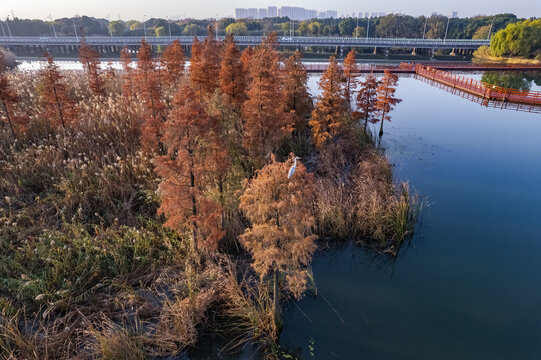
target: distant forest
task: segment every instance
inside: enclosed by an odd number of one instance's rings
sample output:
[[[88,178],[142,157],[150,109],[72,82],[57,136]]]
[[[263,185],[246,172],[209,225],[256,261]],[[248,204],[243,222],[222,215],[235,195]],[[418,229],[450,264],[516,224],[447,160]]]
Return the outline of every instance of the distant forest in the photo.
[[[291,21],[286,17],[267,18],[261,20],[224,18],[216,21],[212,19],[201,20],[187,19],[172,21],[156,18],[149,19],[143,23],[135,20],[125,21],[119,20],[113,21],[85,16],[70,18],[63,18],[50,21],[23,19],[16,19],[1,22],[0,35],[25,36],[55,36],[55,31],[57,36],[74,36],[76,31],[78,36],[145,36],[145,27],[147,36],[183,36],[206,35],[208,25],[217,23],[219,36],[229,33],[236,35],[265,35],[275,31],[278,36],[290,36],[292,28],[296,36],[352,36],[365,37],[368,28],[370,37],[403,38],[426,38],[436,39],[444,37],[447,26],[448,18],[444,16],[418,17],[391,14],[381,17],[371,18],[368,25],[368,19],[357,18],[317,19],[302,21]],[[469,18],[451,18],[449,22],[447,39],[483,39],[512,23],[516,23],[525,19],[519,19],[513,14],[500,14],[492,16],[477,16]]]

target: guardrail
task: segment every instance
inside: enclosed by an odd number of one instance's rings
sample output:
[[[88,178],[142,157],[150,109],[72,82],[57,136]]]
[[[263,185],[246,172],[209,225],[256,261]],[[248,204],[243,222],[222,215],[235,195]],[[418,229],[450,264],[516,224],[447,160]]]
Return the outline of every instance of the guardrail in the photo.
[[[281,46],[326,46],[371,47],[436,48],[476,48],[483,45],[488,45],[490,41],[484,40],[454,39],[425,39],[403,38],[365,38],[343,37],[289,37],[284,36],[276,38]],[[184,45],[191,45],[193,41],[193,36],[160,37],[150,36],[134,37],[116,37],[91,36],[86,38],[88,45],[138,45],[143,38],[152,45],[166,45],[175,40],[179,40]],[[6,46],[35,45],[47,46],[62,45],[79,45],[81,37],[32,37],[0,36],[0,45]],[[264,38],[263,36],[235,36],[235,41],[240,45],[258,45]],[[217,40],[224,40],[224,36],[219,36]],[[201,36],[197,38],[203,40],[207,36]]]
[[[541,105],[541,92],[537,91],[523,90],[501,87],[494,85],[437,69],[433,67],[417,64],[414,71],[419,75],[442,83],[464,91],[466,91],[485,98],[490,99],[513,102]]]

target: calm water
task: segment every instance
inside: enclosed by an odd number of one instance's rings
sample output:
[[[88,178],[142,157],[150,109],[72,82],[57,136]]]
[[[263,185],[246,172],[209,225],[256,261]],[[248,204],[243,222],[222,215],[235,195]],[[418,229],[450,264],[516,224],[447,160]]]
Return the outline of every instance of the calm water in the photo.
[[[307,359],[309,339],[315,340],[316,359],[540,359],[541,352],[541,188],[541,114],[486,108],[412,78],[400,78],[397,95],[404,100],[394,111],[391,123],[386,123],[383,143],[393,164],[396,178],[408,180],[431,205],[424,213],[422,223],[411,244],[395,260],[352,245],[321,251],[314,257],[312,266],[320,294],[317,298],[307,296],[287,311],[281,343]],[[318,80],[314,77],[310,81],[313,86]],[[532,90],[539,90],[538,85],[532,84]]]

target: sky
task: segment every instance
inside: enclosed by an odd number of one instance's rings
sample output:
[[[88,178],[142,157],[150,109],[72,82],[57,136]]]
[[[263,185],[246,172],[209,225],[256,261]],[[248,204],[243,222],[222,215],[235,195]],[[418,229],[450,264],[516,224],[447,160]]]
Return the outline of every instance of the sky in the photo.
[[[168,16],[174,18],[192,17],[197,18],[207,18],[233,16],[235,7],[253,7],[262,8],[270,5],[277,6],[298,6],[320,11],[327,10],[336,10],[340,14],[350,14],[354,11],[370,12],[403,13],[413,15],[429,15],[433,12],[449,15],[456,10],[461,18],[481,14],[488,15],[507,12],[513,13],[520,17],[541,17],[541,0],[444,0],[375,0],[363,2],[356,0],[306,0],[274,2],[270,0],[160,0],[156,1],[140,0],[26,0],[0,0],[0,17],[3,21],[13,11],[16,17],[25,18],[46,19],[50,14],[53,18],[70,17],[74,15],[85,15],[106,18],[113,20],[120,18],[124,20],[154,17],[164,18]]]

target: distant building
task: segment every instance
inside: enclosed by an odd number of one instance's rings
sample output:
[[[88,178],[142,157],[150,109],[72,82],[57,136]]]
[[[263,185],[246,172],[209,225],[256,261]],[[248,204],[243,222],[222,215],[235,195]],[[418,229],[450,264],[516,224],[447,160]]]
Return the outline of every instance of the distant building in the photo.
[[[296,7],[284,6],[279,8],[275,6],[270,6],[265,9],[263,8],[258,9],[254,8],[235,8],[235,19],[248,18],[257,19],[277,17],[288,17],[293,20],[305,20],[317,18],[337,18],[337,11],[329,10],[319,13],[315,10],[302,8],[303,7]]]
[[[458,18],[458,12],[457,11],[453,11],[452,14],[452,18]]]
[[[248,14],[247,18],[257,19],[258,17],[258,9],[256,8],[248,8]]]
[[[365,18],[369,18],[370,17],[370,13],[369,12],[365,12],[364,15]]]
[[[279,16],[278,15],[278,8],[275,6],[269,6],[267,9],[267,16],[270,18]]]

